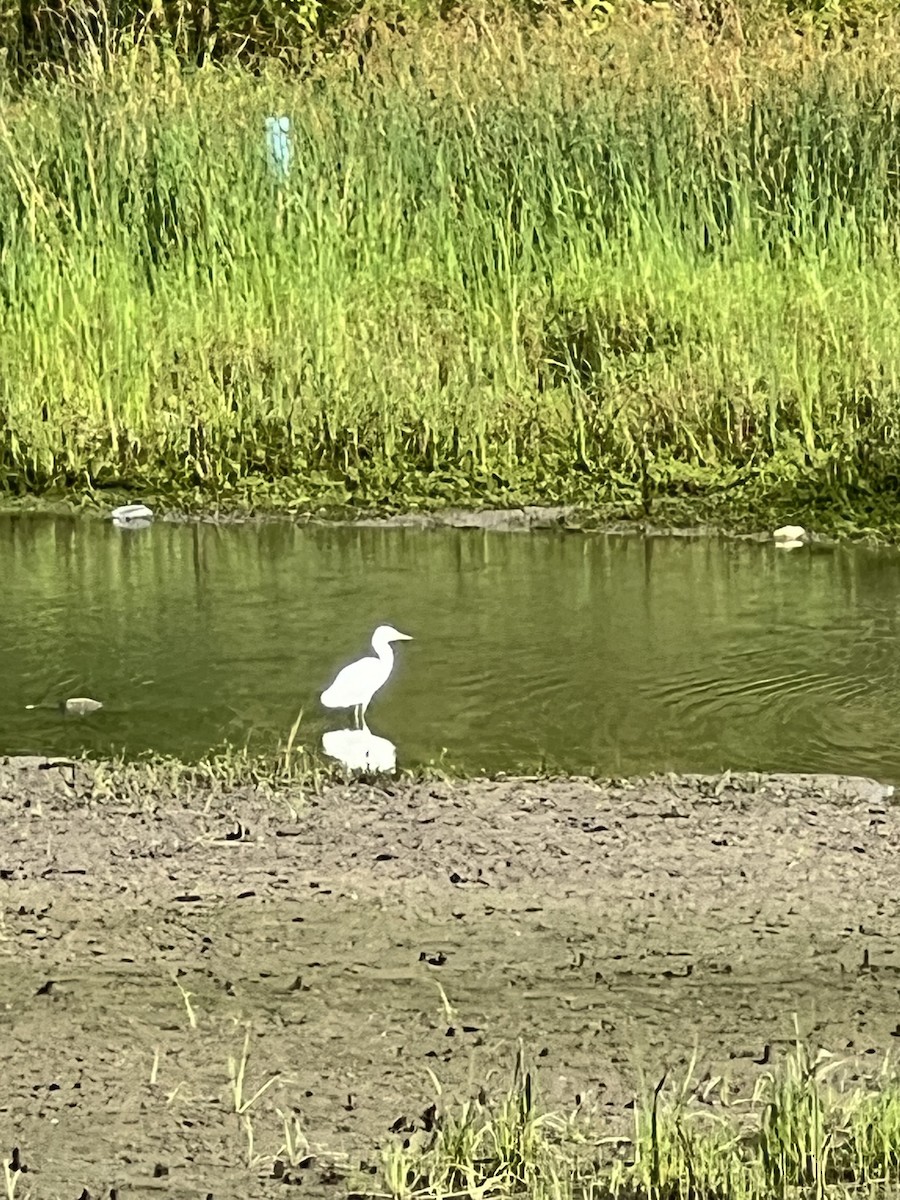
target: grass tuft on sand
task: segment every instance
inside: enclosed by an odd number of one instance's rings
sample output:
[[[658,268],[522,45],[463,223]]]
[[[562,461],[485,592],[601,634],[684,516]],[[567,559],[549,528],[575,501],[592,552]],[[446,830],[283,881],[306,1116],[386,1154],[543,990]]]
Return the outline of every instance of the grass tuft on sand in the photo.
[[[469,1197],[484,1200],[525,1195],[537,1198],[586,1197],[635,1200],[767,1200],[791,1197],[888,1196],[900,1186],[900,1081],[886,1067],[880,1079],[865,1086],[848,1078],[843,1064],[826,1051],[815,1052],[800,1039],[783,1061],[762,1073],[750,1096],[732,1097],[722,1079],[705,1077],[697,1081],[693,1068],[674,1086],[664,1078],[635,1104],[633,1128],[612,1128],[610,1115],[584,1106],[566,1118],[543,1110],[537,1098],[535,1077],[520,1052],[511,1088],[495,1103],[482,1098],[432,1114],[426,1129],[382,1149],[378,1191],[362,1186],[361,1193],[403,1198]]]

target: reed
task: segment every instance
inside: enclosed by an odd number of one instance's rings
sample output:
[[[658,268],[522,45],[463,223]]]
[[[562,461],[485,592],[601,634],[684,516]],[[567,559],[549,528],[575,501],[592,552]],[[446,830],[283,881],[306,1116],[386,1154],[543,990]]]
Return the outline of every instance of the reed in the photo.
[[[595,1112],[585,1105],[565,1116],[548,1111],[538,1100],[536,1077],[519,1062],[511,1088],[496,1102],[482,1099],[438,1110],[431,1131],[384,1146],[376,1188],[362,1179],[358,1194],[409,1200],[454,1196],[494,1200],[521,1195],[556,1200],[593,1197],[597,1200],[771,1200],[788,1197],[827,1200],[851,1195],[894,1196],[900,1183],[897,1135],[900,1099],[896,1076],[888,1070],[868,1083],[848,1082],[849,1069],[830,1055],[799,1042],[786,1059],[761,1075],[752,1094],[736,1098],[720,1078],[697,1080],[692,1072],[674,1086],[663,1081],[635,1104],[633,1127],[615,1122],[608,1109]]]
[[[717,69],[715,55],[665,27],[597,32],[581,24],[464,24],[429,55],[427,36],[379,41],[363,65],[342,55],[304,77],[273,66],[255,76],[236,66],[185,72],[175,54],[151,39],[84,60],[70,76],[36,80],[18,94],[7,79],[0,125],[0,481],[8,492],[139,490],[209,505],[389,506],[452,502],[652,501],[655,496],[757,486],[762,493],[857,498],[896,485],[900,382],[900,99],[893,83],[893,34],[851,50],[731,58]],[[286,111],[294,124],[294,171],[282,187],[267,174],[262,129],[266,114]],[[652,49],[674,65],[668,74],[654,69]]]

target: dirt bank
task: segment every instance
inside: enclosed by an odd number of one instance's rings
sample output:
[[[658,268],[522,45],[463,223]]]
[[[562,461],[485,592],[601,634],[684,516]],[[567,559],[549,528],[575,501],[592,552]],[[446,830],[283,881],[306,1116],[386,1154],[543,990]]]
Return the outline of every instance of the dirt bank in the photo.
[[[164,496],[122,494],[111,497],[53,497],[33,496],[0,502],[0,516],[39,514],[50,516],[79,516],[107,521],[117,503],[145,502],[155,511],[157,522],[178,524],[247,525],[282,522],[313,526],[427,530],[476,530],[497,533],[515,533],[550,530],[680,537],[722,536],[754,541],[772,541],[772,531],[786,524],[800,524],[807,530],[806,541],[826,547],[848,541],[875,544],[900,544],[900,524],[893,509],[877,519],[854,519],[832,512],[805,512],[792,507],[730,510],[722,497],[715,505],[702,498],[661,498],[649,516],[638,504],[568,505],[513,505],[504,508],[482,507],[449,507],[381,513],[374,510],[354,510],[348,507],[323,509],[298,508],[290,503],[224,508],[196,503],[187,508]]]
[[[831,777],[688,778],[603,784],[580,780],[354,785],[303,798],[222,791],[117,797],[99,789],[87,767],[0,759],[0,1022],[3,1052],[0,1147],[27,1167],[16,1196],[73,1200],[80,1196],[261,1197],[285,1194],[285,1174],[308,1194],[341,1194],[346,1167],[373,1158],[392,1128],[412,1128],[434,1097],[433,1072],[447,1095],[505,1086],[520,1036],[538,1064],[545,1100],[570,1107],[579,1095],[596,1100],[621,1122],[639,1079],[684,1066],[697,1045],[699,1072],[724,1072],[745,1087],[793,1034],[793,1012],[816,1042],[874,1065],[897,1043],[900,929],[896,882],[900,814],[888,790],[868,781]],[[290,1167],[280,1112],[310,1143],[313,1157]],[[247,1029],[250,1053],[238,1102],[229,1082],[229,1057],[238,1071]]]

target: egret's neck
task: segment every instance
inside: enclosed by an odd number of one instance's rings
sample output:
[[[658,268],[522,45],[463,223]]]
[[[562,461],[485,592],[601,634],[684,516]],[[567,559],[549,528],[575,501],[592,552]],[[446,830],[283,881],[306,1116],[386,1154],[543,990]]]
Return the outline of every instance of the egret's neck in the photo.
[[[394,654],[391,643],[385,641],[373,639],[372,646],[377,658],[388,665],[392,665],[394,660]]]

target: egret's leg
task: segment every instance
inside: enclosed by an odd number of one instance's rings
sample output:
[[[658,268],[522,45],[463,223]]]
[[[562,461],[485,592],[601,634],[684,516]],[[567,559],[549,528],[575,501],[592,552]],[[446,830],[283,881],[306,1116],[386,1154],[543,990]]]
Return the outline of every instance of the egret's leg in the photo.
[[[354,705],[354,722],[356,728],[360,728],[360,713],[361,705]]]

